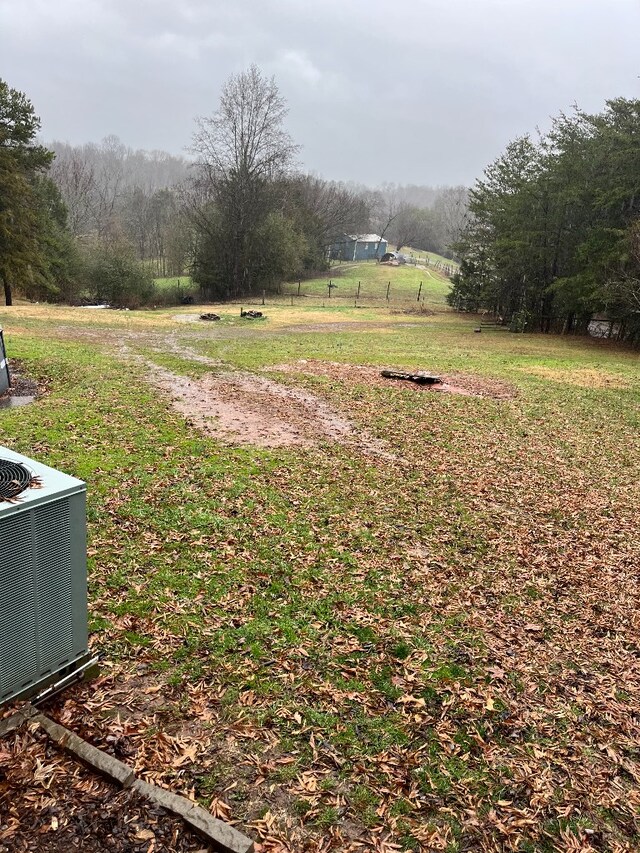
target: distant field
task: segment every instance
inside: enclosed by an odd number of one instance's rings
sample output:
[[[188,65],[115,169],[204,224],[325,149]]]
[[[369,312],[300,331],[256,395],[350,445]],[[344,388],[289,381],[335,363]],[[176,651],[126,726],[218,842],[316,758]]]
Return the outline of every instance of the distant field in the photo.
[[[192,283],[191,276],[186,276],[166,277],[155,278],[154,281],[158,290],[162,292],[175,288],[179,288],[185,292],[191,292],[197,289],[197,286]]]
[[[281,294],[266,294],[266,304],[282,302],[281,296],[299,298],[301,306],[307,300],[335,301],[336,306],[347,300],[352,304],[356,299],[359,307],[386,305],[388,293],[390,307],[398,303],[417,302],[420,292],[420,302],[426,309],[446,306],[446,296],[450,289],[450,280],[433,265],[439,263],[455,266],[453,262],[433,253],[413,252],[419,263],[429,257],[429,266],[421,269],[414,265],[390,266],[371,261],[354,263],[347,262],[334,265],[325,273],[313,279],[288,282],[282,285]],[[166,298],[173,294],[177,304],[181,297],[191,295],[197,298],[200,292],[189,276],[155,278],[159,294]],[[262,294],[257,291],[254,295],[243,300],[247,305],[262,301]],[[329,283],[335,285],[329,289]]]
[[[354,300],[359,293],[359,303],[386,301],[388,287],[390,303],[400,301],[416,301],[420,290],[420,300],[427,306],[443,306],[451,286],[447,277],[434,268],[421,269],[412,265],[390,266],[371,261],[356,263],[345,263],[334,266],[325,274],[317,278],[300,282],[300,296],[339,300]],[[283,285],[283,292],[287,294],[298,295],[298,282],[293,282]],[[329,283],[334,285],[329,296]]]

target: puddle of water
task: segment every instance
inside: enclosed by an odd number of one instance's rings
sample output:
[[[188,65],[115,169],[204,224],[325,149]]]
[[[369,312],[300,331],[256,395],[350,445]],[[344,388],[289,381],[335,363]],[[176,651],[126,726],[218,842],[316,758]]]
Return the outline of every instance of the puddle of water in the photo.
[[[35,397],[33,396],[10,396],[0,400],[0,409],[17,408],[28,404],[34,401]]]

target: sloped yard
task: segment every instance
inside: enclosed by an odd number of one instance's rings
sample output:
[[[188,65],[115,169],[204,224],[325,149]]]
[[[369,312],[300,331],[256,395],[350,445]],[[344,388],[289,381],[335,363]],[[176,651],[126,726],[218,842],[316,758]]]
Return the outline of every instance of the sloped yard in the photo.
[[[340,313],[341,328],[287,329],[286,313],[243,338],[173,322],[171,333],[181,349],[159,346],[171,321],[167,313],[127,329],[127,352],[114,354],[109,326],[87,340],[85,322],[32,310],[25,326],[2,315],[7,342],[48,393],[30,407],[0,413],[1,442],[89,481],[90,602],[94,648],[104,656],[99,681],[72,689],[48,708],[49,715],[134,765],[140,776],[194,797],[256,838],[262,851],[433,850],[636,850],[640,844],[640,620],[637,603],[640,562],[640,389],[638,355],[597,343],[500,333],[474,336],[472,323],[451,314],[429,319],[379,315],[370,331],[358,311]],[[303,422],[305,406],[333,413],[349,430],[327,427],[305,442],[265,448],[253,440],[221,439],[172,406],[169,373],[219,389],[230,374],[257,377],[253,387],[277,394],[282,419],[290,401]],[[467,382],[472,394],[435,393],[377,379],[380,365],[440,372]],[[149,380],[149,360],[165,371],[165,388]],[[274,408],[267,401],[260,414],[268,421]]]

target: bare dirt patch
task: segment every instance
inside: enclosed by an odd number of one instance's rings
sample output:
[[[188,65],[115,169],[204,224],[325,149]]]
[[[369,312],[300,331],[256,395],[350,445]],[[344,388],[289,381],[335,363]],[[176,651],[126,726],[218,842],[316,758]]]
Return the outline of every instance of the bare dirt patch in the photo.
[[[395,462],[397,458],[384,443],[334,409],[319,396],[301,388],[292,387],[262,376],[238,372],[209,373],[198,379],[182,376],[147,361],[147,378],[170,398],[175,409],[187,419],[188,423],[204,433],[231,445],[246,445],[266,448],[311,447],[326,441],[339,441],[344,444],[357,445],[365,454]],[[410,382],[392,381],[381,376],[380,368],[310,360],[301,360],[295,363],[276,366],[273,370],[295,374],[323,376],[348,384],[363,384],[397,388],[408,393],[446,393],[497,399],[510,399],[516,396],[515,388],[506,383],[486,378],[457,374],[445,375],[443,385],[419,386]]]
[[[177,322],[182,323],[194,323],[201,324],[201,313],[186,313],[184,314],[178,314],[172,315],[171,319]]]
[[[0,409],[13,408],[28,404],[32,402],[38,397],[43,395],[46,390],[45,384],[40,384],[34,379],[29,376],[24,365],[20,360],[14,359],[9,359],[9,366],[11,386],[4,394],[0,396]]]
[[[271,369],[284,372],[328,377],[345,383],[374,385],[382,387],[396,387],[411,393],[446,393],[503,400],[514,399],[517,395],[517,389],[510,383],[485,377],[459,373],[443,374],[435,371],[443,380],[443,384],[433,385],[420,385],[410,382],[393,381],[381,376],[381,368],[362,365],[348,365],[344,363],[309,360],[300,360],[291,364],[277,365]]]
[[[286,386],[265,378],[241,373],[209,374],[197,380],[175,374],[151,364],[148,374],[152,382],[171,397],[174,407],[194,425],[206,434],[241,444],[270,448],[293,446],[311,446],[323,440],[334,440],[351,435],[355,431],[351,422],[331,409],[326,402],[308,392]]]
[[[11,387],[8,394],[15,397],[21,397],[28,396],[33,398],[45,392],[45,385],[39,385],[37,381],[28,375],[27,368],[21,360],[11,358],[9,361],[9,366],[11,381]]]

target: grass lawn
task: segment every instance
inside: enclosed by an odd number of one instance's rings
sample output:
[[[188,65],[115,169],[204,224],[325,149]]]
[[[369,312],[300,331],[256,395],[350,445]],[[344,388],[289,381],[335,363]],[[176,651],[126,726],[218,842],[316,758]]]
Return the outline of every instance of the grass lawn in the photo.
[[[455,261],[437,253],[425,251],[420,249],[413,249],[409,247],[403,247],[402,252],[404,254],[413,254],[418,263],[422,263],[425,259],[432,265],[438,264],[456,269],[459,267],[459,263]]]
[[[374,261],[355,263],[342,263],[334,265],[327,273],[318,278],[300,282],[300,292],[303,297],[320,298],[327,304],[330,298],[337,302],[348,300],[351,304],[357,295],[359,304],[379,305],[386,301],[388,284],[390,304],[410,302],[416,304],[419,289],[421,300],[428,307],[443,307],[450,288],[450,281],[435,268],[420,269],[412,265],[392,266],[382,265]],[[298,282],[283,285],[283,293],[296,295],[298,291]],[[335,285],[329,298],[329,285],[331,281]]]
[[[199,288],[192,281],[190,276],[184,275],[183,276],[165,277],[154,278],[155,288],[155,298],[159,303],[164,305],[179,304],[184,297],[191,297],[196,300],[199,298]]]
[[[187,275],[182,276],[164,277],[155,278],[154,281],[159,290],[162,290],[179,287],[187,290],[193,287],[191,277]]]
[[[429,256],[431,266],[420,269],[412,265],[394,267],[373,262],[343,263],[333,265],[326,273],[314,279],[290,282],[283,285],[281,296],[268,294],[266,298],[267,304],[285,302],[293,295],[296,301],[299,293],[301,306],[305,300],[328,304],[330,299],[339,306],[347,300],[351,306],[357,296],[358,307],[379,307],[387,302],[387,289],[389,284],[389,305],[417,304],[417,297],[420,292],[420,303],[427,308],[442,308],[446,303],[446,296],[450,288],[449,279],[433,266],[435,261],[453,264],[437,255],[422,252],[419,257]],[[187,276],[154,279],[159,294],[176,293],[198,297],[198,289]],[[258,294],[246,303],[260,301]],[[334,284],[329,297],[329,282]]]
[[[195,308],[123,313],[20,304],[0,312],[7,348],[48,390],[34,405],[0,412],[0,443],[87,480],[89,488],[90,604],[93,648],[104,657],[99,681],[73,688],[48,711],[60,721],[136,765],[139,775],[191,795],[259,840],[262,851],[430,850],[637,850],[640,846],[640,659],[638,602],[640,474],[640,360],[637,354],[600,341],[489,331],[473,334],[477,320],[445,311],[423,316],[315,302],[268,306],[265,321],[241,321],[235,306],[219,306],[220,324],[187,323]],[[316,446],[263,449],[205,436],[148,382],[142,357],[195,380],[211,370],[242,370],[319,396],[387,451],[376,456],[354,442],[321,441]],[[335,378],[338,364],[421,368],[508,384],[509,399],[418,392],[399,384],[364,381],[358,371]],[[399,267],[379,273],[410,294],[421,271]],[[360,265],[338,280],[341,287],[364,281],[370,265]],[[302,361],[328,370],[280,373],[273,368]],[[429,298],[436,304],[447,283],[435,278]]]

